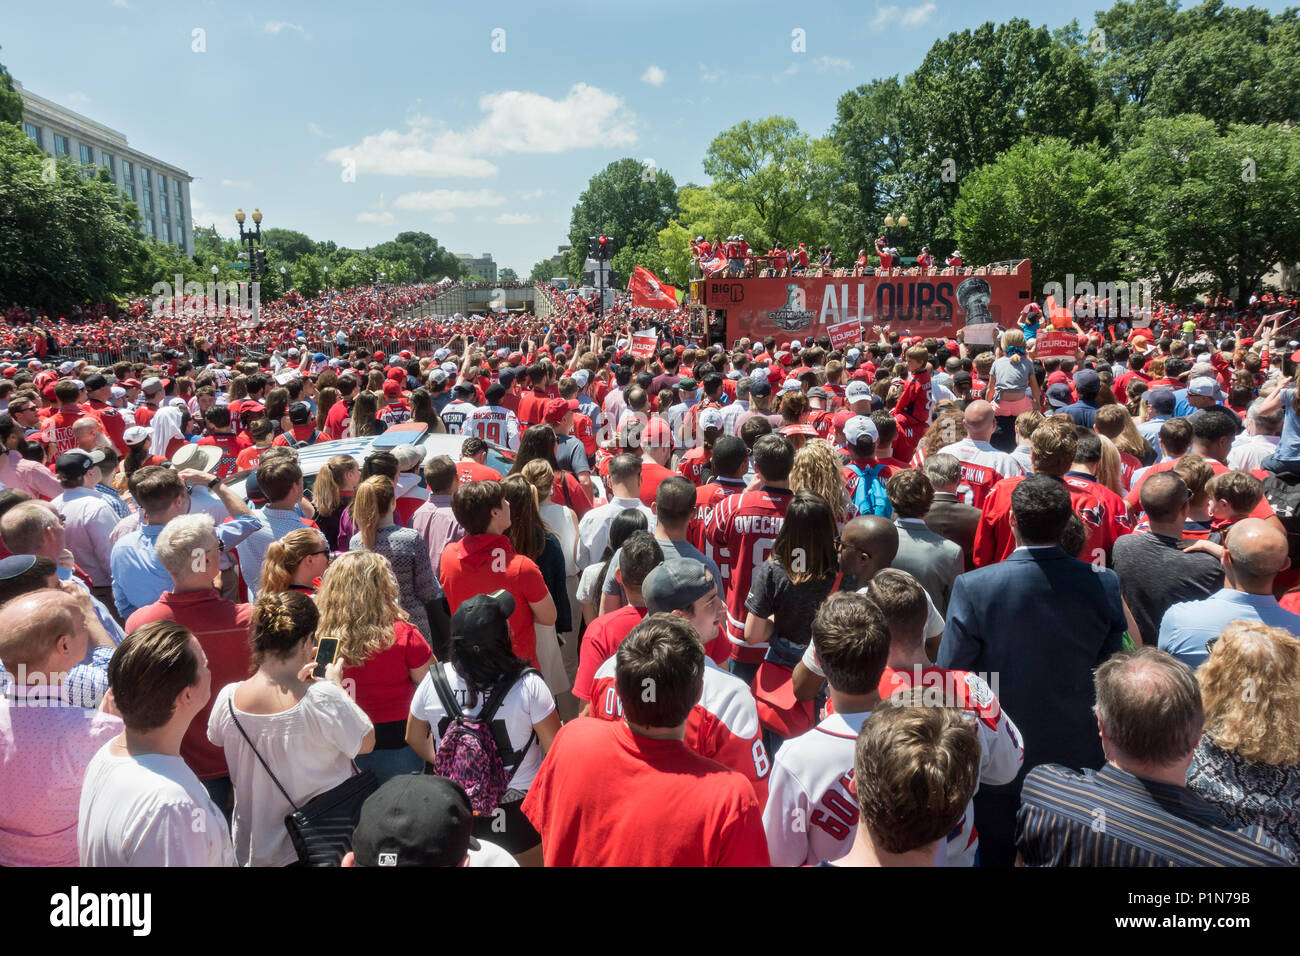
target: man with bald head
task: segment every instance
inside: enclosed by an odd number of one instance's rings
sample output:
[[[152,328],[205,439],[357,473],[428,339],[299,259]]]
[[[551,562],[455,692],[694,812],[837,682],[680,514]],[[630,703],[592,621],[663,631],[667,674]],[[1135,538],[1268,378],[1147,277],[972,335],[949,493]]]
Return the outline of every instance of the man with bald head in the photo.
[[[963,421],[967,434],[966,438],[943,447],[939,452],[957,457],[961,467],[962,479],[957,491],[959,498],[965,503],[979,508],[994,485],[1002,479],[1021,476],[1024,472],[1020,464],[1010,455],[995,448],[989,443],[997,424],[992,404],[984,400],[976,400],[969,403],[963,414]]]
[[[84,605],[76,597],[56,589],[39,589],[11,599],[0,611],[0,660],[15,682],[0,698],[0,791],[9,798],[0,802],[0,866],[77,866],[78,858],[76,837],[80,792],[85,769],[98,750],[123,729],[117,716],[79,706],[67,676],[77,667],[91,642]],[[16,561],[33,562],[37,559],[22,557],[0,560],[0,566]]]
[[[1208,657],[1207,642],[1218,637],[1228,623],[1235,620],[1258,621],[1272,627],[1282,628],[1300,638],[1300,616],[1284,610],[1272,594],[1275,577],[1290,566],[1287,537],[1270,523],[1256,518],[1246,518],[1234,524],[1228,532],[1221,560],[1224,572],[1224,587],[1202,600],[1181,602],[1171,606],[1161,620],[1158,646],[1194,669]]]

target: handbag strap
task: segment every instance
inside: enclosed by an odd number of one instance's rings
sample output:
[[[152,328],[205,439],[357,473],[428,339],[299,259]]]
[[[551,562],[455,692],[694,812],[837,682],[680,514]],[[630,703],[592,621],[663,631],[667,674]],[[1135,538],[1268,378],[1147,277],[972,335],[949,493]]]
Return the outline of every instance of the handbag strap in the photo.
[[[233,693],[227,702],[230,715],[237,728],[257,758],[279,790],[296,812],[300,809],[280,783],[268,764],[258,750],[240,724],[233,708]]]
[[[430,670],[430,676],[435,690],[445,712],[449,718],[454,719],[463,717],[463,713],[456,700],[453,692],[447,680],[441,663],[436,661]]]

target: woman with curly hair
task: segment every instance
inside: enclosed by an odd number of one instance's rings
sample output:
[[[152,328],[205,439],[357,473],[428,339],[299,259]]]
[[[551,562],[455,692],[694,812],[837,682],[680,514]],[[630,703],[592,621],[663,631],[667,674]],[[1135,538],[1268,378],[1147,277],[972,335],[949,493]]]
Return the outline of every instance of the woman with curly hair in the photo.
[[[329,565],[330,545],[318,529],[304,527],[291,531],[282,538],[270,544],[262,566],[258,594],[271,594],[295,590],[311,598],[316,592],[319,580]]]
[[[1188,788],[1206,800],[1237,826],[1261,825],[1269,836],[1300,854],[1300,640],[1284,629],[1241,620],[1229,623],[1212,645],[1209,656],[1197,671],[1205,717],[1204,731],[1187,774]]]
[[[856,514],[848,494],[840,455],[828,441],[819,438],[809,440],[795,455],[789,478],[790,487],[792,492],[809,491],[818,494],[826,501],[835,517],[836,524],[840,528]]]
[[[357,760],[360,766],[374,770],[382,782],[398,774],[417,772],[423,761],[405,745],[406,721],[414,689],[427,674],[432,657],[431,648],[399,604],[397,581],[387,559],[371,551],[354,551],[341,555],[325,573],[315,603],[320,616],[316,640],[338,639],[338,657],[344,661],[343,679],[354,681],[354,699],[375,725],[375,751]]]
[[[372,721],[342,687],[343,668],[339,660],[326,667],[324,679],[314,678],[318,609],[304,593],[262,593],[254,606],[250,642],[256,671],[249,679],[226,686],[215,695],[208,722],[207,739],[224,749],[234,791],[233,834],[237,862],[245,866],[286,866],[298,861],[283,820],[293,809],[290,798],[299,806],[348,779],[353,773],[352,760],[373,751],[376,735]],[[261,764],[262,759],[273,769],[279,788]]]

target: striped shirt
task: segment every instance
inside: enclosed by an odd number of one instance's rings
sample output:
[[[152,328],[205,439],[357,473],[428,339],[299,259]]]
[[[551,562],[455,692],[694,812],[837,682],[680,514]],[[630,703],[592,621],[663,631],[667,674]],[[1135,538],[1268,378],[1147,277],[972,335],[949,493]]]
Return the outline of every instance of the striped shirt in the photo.
[[[1141,779],[1108,763],[1100,770],[1073,771],[1051,763],[1034,768],[1025,778],[1017,824],[1017,844],[1025,866],[1104,866],[1108,867],[1296,865],[1296,857],[1269,837],[1259,825],[1237,829],[1210,804],[1184,787]]]

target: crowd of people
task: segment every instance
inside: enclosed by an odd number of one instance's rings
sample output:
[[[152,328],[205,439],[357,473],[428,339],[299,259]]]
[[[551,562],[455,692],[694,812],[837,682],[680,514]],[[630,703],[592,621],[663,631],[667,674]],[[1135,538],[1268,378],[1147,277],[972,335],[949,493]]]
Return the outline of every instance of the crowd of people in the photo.
[[[384,316],[362,291],[264,314],[262,352],[231,354],[185,315],[147,330],[148,359],[99,364],[32,354],[0,356],[0,792],[0,865],[392,866],[631,865],[1295,865],[1300,847],[1300,568],[1300,345],[1287,334],[1286,300],[1266,296],[1244,313],[1162,307],[1156,321],[1119,333],[1078,324],[1074,355],[1038,355],[1041,315],[1029,310],[989,346],[885,332],[838,349],[823,337],[699,342],[687,311],[654,315],[661,336],[650,355],[632,346],[649,315],[550,288],[551,315],[438,327],[431,352],[361,348],[348,337]],[[423,447],[426,431],[460,437],[452,455]],[[347,308],[340,342],[320,308]],[[342,829],[349,837],[326,852],[320,835]]]

